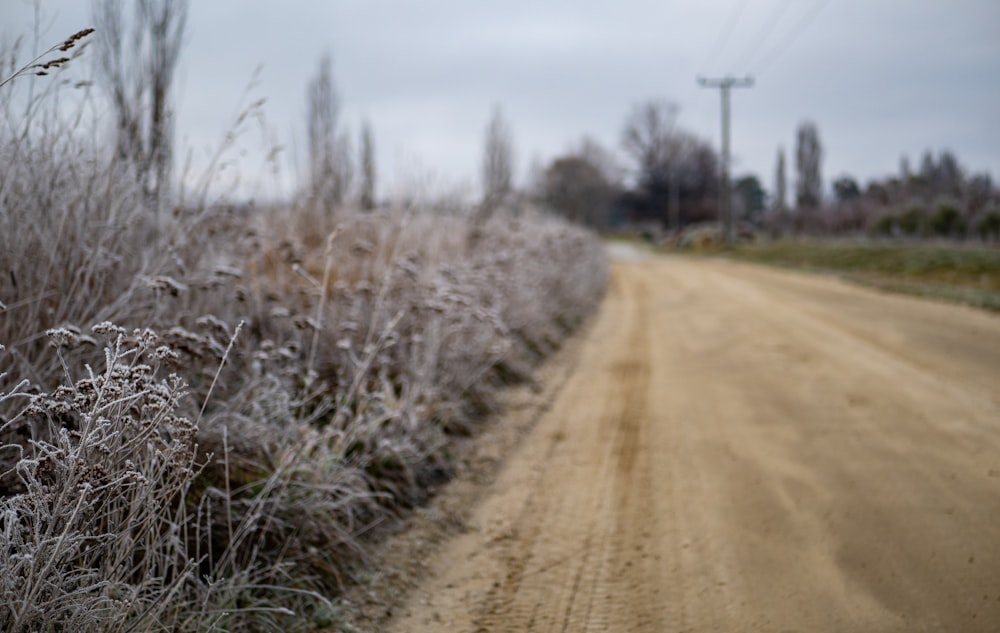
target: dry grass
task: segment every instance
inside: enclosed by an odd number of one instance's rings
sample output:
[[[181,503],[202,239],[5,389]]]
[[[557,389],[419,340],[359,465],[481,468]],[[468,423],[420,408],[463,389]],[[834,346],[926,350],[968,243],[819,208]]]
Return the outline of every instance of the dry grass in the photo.
[[[471,434],[495,408],[497,392],[512,380],[523,379],[598,304],[607,274],[602,245],[593,235],[544,216],[498,217],[480,228],[479,248],[470,248],[471,213],[439,213],[421,205],[369,214],[319,209],[302,202],[257,211],[198,202],[154,225],[131,169],[78,129],[97,129],[86,94],[75,109],[57,105],[64,97],[55,88],[25,110],[7,95],[0,103],[0,212],[0,385],[0,581],[3,587],[0,629],[93,631],[309,629],[329,622],[337,592],[364,566],[366,549],[403,511],[419,503],[450,474],[449,446],[456,434]]]

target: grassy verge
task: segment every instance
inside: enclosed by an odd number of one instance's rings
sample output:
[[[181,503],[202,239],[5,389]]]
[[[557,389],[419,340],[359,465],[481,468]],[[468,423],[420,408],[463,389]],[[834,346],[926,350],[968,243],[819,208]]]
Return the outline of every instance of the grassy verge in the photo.
[[[885,290],[967,304],[1000,312],[1000,248],[939,243],[911,243],[805,240],[781,240],[739,246],[722,252],[727,256],[746,261],[816,272],[835,273],[851,281]]]
[[[82,96],[71,119],[73,83],[54,83],[25,110],[5,87],[0,96],[0,483],[0,631],[336,631],[342,590],[368,575],[372,545],[454,473],[455,447],[484,427],[506,386],[526,378],[596,308],[605,287],[607,262],[599,239],[587,231],[530,211],[477,221],[475,211],[429,199],[369,212],[293,198],[270,206],[230,205],[199,198],[156,210],[131,164],[90,131],[102,128],[101,109]]]
[[[489,247],[469,247],[470,215],[445,216],[424,209],[326,216],[288,208],[220,227],[208,243],[163,244],[187,263],[134,262],[130,253],[139,238],[114,242],[124,250],[106,258],[89,249],[107,221],[91,214],[53,250],[18,251],[13,232],[0,248],[0,294],[6,307],[0,317],[0,524],[5,540],[0,552],[0,586],[10,602],[0,610],[0,630],[78,630],[306,630],[323,627],[338,610],[335,597],[365,571],[369,549],[401,515],[422,502],[454,471],[454,438],[473,435],[496,409],[498,392],[529,375],[596,306],[606,281],[603,250],[595,235],[543,217],[494,219],[478,229]],[[50,208],[29,196],[0,208],[22,221],[22,242],[42,210],[53,210],[66,228],[73,204]],[[79,282],[66,258],[87,262],[105,286]],[[120,278],[98,273],[118,269]]]

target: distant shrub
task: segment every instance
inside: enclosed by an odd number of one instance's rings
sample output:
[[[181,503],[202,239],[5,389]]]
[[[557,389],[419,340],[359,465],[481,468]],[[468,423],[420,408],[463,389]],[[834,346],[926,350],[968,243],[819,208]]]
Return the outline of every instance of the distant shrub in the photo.
[[[869,232],[874,235],[884,237],[890,237],[895,236],[899,229],[899,221],[898,217],[890,213],[886,212],[875,217],[871,222],[869,226]]]
[[[927,221],[927,225],[930,233],[939,237],[959,237],[964,234],[965,224],[962,211],[954,202],[941,202],[936,208]]]
[[[898,226],[901,233],[908,236],[915,237],[919,237],[924,235],[926,231],[927,221],[927,212],[925,208],[917,205],[913,205],[904,210],[898,217]]]
[[[982,214],[978,220],[975,228],[978,235],[983,241],[1000,241],[1000,208],[994,206]]]

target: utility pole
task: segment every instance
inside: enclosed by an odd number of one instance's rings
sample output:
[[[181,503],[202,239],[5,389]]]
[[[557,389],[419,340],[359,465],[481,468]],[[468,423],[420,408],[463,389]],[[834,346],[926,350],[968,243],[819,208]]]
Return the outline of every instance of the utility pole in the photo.
[[[720,213],[723,224],[724,238],[727,244],[731,244],[734,240],[730,185],[730,143],[729,133],[730,125],[730,97],[729,92],[732,87],[749,87],[753,85],[753,78],[749,76],[738,78],[730,76],[713,79],[698,77],[698,83],[703,87],[719,88],[721,94],[722,116],[722,161],[721,170]]]

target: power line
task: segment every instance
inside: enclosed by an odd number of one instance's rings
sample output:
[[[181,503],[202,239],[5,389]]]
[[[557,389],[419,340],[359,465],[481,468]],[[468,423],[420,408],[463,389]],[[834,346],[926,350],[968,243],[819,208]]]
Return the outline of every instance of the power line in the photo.
[[[721,219],[724,225],[723,230],[726,243],[733,243],[733,227],[731,203],[729,166],[730,158],[730,140],[729,136],[730,122],[730,89],[734,87],[751,87],[753,83],[753,78],[749,76],[738,78],[731,76],[726,76],[718,79],[697,78],[700,86],[720,89],[722,109],[722,148],[721,187],[719,205]]]
[[[734,27],[742,15],[748,3],[748,0],[738,0],[732,6],[729,17],[719,34],[711,50],[706,69],[711,69],[716,59],[731,35]]]
[[[773,9],[764,22],[762,27],[751,41],[751,45],[739,59],[745,61],[747,69],[751,66],[750,62],[756,57],[779,21],[785,12],[791,4],[791,0],[782,0],[773,7]]]
[[[786,37],[763,58],[755,71],[759,73],[768,66],[782,53],[787,49],[806,28],[809,24],[831,0],[818,0],[812,4],[809,10],[805,13],[791,30],[787,32]]]

